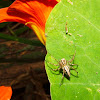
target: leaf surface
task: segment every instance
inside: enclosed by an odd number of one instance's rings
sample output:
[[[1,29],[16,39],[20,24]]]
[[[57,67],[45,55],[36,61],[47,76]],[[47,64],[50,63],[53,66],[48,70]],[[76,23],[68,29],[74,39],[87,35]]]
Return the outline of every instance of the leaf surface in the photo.
[[[70,0],[63,0],[58,4],[57,4],[51,13],[48,20],[46,24],[46,28],[45,32],[47,37],[46,46],[47,51],[47,55],[45,59],[45,64],[46,70],[50,84],[51,94],[52,100],[100,100],[100,54],[100,26],[99,21],[100,15],[99,10],[100,8],[99,3],[100,5],[100,0]],[[53,71],[52,69],[56,69],[60,66],[56,66],[53,64],[58,64],[58,60],[59,62],[64,57],[67,61],[71,59],[73,54],[76,52],[75,58],[73,64],[78,64],[78,68],[76,69],[79,73],[77,78],[77,73],[73,70],[69,71],[71,72],[70,80],[68,80],[65,76],[64,78],[63,83],[60,87],[60,85],[62,78],[62,72],[57,71]],[[68,32],[72,34],[71,36],[67,34],[66,35],[65,28],[66,20],[67,22]],[[76,65],[72,67],[76,68]]]

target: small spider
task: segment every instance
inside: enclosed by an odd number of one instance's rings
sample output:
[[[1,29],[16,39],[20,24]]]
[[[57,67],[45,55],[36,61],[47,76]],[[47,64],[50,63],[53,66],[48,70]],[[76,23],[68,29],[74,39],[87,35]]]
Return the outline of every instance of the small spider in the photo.
[[[65,74],[69,75],[67,76],[70,77],[70,69],[74,69],[72,70],[76,71],[76,72],[78,76],[78,72],[71,66],[78,65],[76,64],[72,64],[72,62],[74,59],[76,52],[76,50],[71,60],[68,61],[64,58],[63,58],[59,61],[58,61],[55,59],[58,63],[57,65],[50,63],[52,62],[47,62],[55,66],[59,66],[60,67],[56,69],[52,69],[53,71],[57,71],[61,69],[63,70],[63,74],[62,79],[63,81],[64,75]]]
[[[68,30],[67,26],[67,22],[66,21],[65,27],[66,35],[67,33],[70,37],[72,34],[73,33],[69,33]]]

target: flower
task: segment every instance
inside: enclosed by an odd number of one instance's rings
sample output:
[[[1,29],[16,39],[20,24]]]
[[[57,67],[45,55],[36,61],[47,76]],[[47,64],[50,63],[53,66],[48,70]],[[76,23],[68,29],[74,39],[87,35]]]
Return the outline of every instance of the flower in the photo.
[[[26,25],[32,29],[35,33],[40,41],[45,45],[46,40],[45,33],[45,25],[49,15],[54,6],[59,2],[61,1],[59,0],[14,0],[16,1],[12,3],[9,7],[3,8],[0,9],[0,23],[5,22],[18,22]],[[11,87],[0,86],[0,100],[10,100],[12,94],[12,90]]]
[[[0,100],[10,100],[12,94],[12,90],[11,87],[0,86]]]
[[[32,29],[36,34],[40,41],[45,45],[46,40],[45,33],[45,24],[51,11],[53,8],[60,0],[17,0],[14,2],[8,7],[0,9],[0,23],[5,22],[17,22],[22,23],[26,25]]]

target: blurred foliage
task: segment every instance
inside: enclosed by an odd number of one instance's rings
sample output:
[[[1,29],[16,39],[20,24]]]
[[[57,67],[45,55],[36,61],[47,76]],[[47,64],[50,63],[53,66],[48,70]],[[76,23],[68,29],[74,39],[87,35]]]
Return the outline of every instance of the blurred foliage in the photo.
[[[10,40],[16,41],[27,44],[37,46],[43,46],[43,45],[40,41],[36,40],[31,40],[23,38],[21,38],[17,37],[4,34],[0,33],[0,37],[1,39]]]

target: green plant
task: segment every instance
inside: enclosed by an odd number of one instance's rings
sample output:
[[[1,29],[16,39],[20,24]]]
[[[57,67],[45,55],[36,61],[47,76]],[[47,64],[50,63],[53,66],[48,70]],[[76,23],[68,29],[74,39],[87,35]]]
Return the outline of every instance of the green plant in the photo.
[[[58,4],[57,4],[50,15],[48,20],[46,24],[46,29],[45,33],[47,34],[47,39],[46,44],[47,54],[45,64],[46,71],[50,82],[50,88],[52,100],[100,100],[100,60],[100,55],[99,57],[100,51],[100,42],[99,44],[100,39],[100,35],[99,33],[100,31],[99,26],[100,28],[99,21],[100,16],[99,11],[99,5],[100,1],[98,0],[72,0],[72,2],[69,0],[63,0]],[[58,67],[59,66],[55,66],[47,62],[55,63],[53,64],[58,64],[58,62],[54,59],[60,60],[64,57],[67,61],[70,60],[70,56],[74,54],[74,53],[76,49],[76,53],[74,61],[75,64],[79,64],[77,70],[79,73],[78,77],[74,77],[77,75],[76,74],[73,70],[69,71],[71,72],[70,80],[69,80],[65,77],[64,76],[63,84],[60,86],[61,81],[62,77],[62,72],[56,71],[57,72],[50,70]],[[66,34],[65,28],[66,20],[67,22],[68,32],[72,34],[73,35],[70,35]]]

